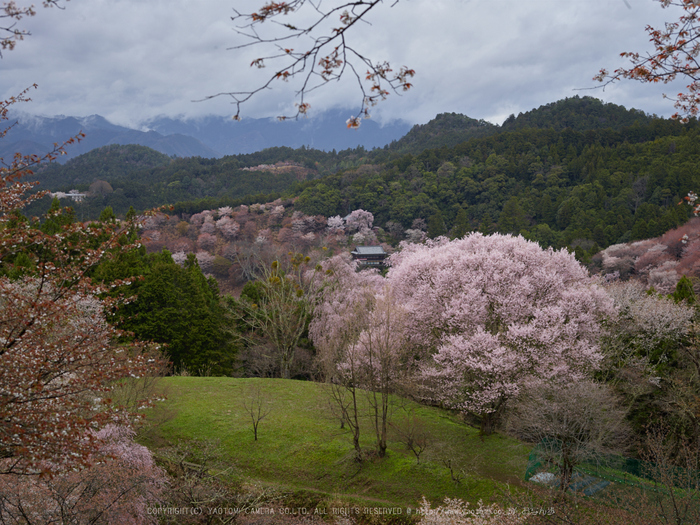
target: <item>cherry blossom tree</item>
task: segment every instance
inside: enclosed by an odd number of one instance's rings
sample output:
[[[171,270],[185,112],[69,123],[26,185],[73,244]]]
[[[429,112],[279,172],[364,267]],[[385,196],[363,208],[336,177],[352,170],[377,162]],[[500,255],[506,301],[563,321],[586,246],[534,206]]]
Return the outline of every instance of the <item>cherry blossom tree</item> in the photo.
[[[356,232],[353,236],[353,242],[358,245],[376,244],[377,242],[376,236],[371,228],[372,228],[374,217],[372,213],[361,209],[353,211],[347,218],[345,222],[348,232]]]
[[[427,234],[423,231],[418,229],[407,229],[404,233],[406,237],[406,243],[420,243],[424,242],[427,238]]]
[[[594,79],[608,84],[623,79],[628,79],[651,83],[668,83],[676,79],[679,75],[690,80],[685,92],[678,93],[675,98],[663,95],[673,100],[677,111],[671,118],[679,118],[686,123],[689,117],[698,116],[700,101],[700,64],[697,59],[700,52],[700,4],[695,0],[659,0],[662,8],[674,7],[681,8],[683,12],[678,21],[667,23],[662,30],[647,25],[646,30],[654,47],[654,51],[645,55],[635,52],[625,52],[620,55],[629,59],[632,65],[628,68],[620,68],[611,73],[603,68]]]
[[[89,272],[100,262],[135,247],[124,234],[137,227],[133,222],[75,223],[59,208],[48,213],[52,228],[43,228],[38,218],[27,219],[21,216],[22,207],[47,194],[43,192],[25,195],[34,183],[22,182],[40,162],[52,160],[64,151],[65,143],[42,157],[15,155],[10,162],[0,161],[0,455],[4,459],[0,473],[27,474],[56,472],[88,463],[96,446],[93,432],[118,419],[128,424],[128,415],[110,401],[110,393],[121,379],[152,374],[158,370],[161,358],[141,344],[117,344],[122,333],[105,322],[105,313],[118,305],[119,298],[100,298],[109,289],[91,282]],[[0,120],[6,120],[8,106],[25,99],[24,94],[0,103]],[[114,282],[115,287],[126,283]]]
[[[193,214],[190,218],[190,223],[195,226],[197,227],[201,227],[205,220],[207,216],[204,212],[200,212],[200,213]]]
[[[229,206],[224,206],[226,207],[222,207],[218,208],[218,214],[220,218],[228,216],[231,216],[233,213],[233,209]]]
[[[195,255],[198,263],[203,273],[208,274],[213,271],[213,264],[215,256],[211,255],[209,252],[203,251],[198,251]]]
[[[236,107],[235,121],[240,119],[241,105],[260,92],[269,89],[277,81],[299,80],[295,114],[277,117],[282,120],[306,115],[311,107],[305,98],[309,93],[332,81],[337,81],[348,74],[356,79],[361,93],[361,108],[358,114],[350,117],[347,122],[348,129],[359,127],[361,117],[369,118],[369,109],[392,92],[408,91],[412,86],[410,80],[416,72],[403,65],[396,72],[387,61],[374,61],[360,52],[351,44],[350,35],[358,24],[365,22],[370,11],[380,5],[382,0],[361,0],[357,1],[337,0],[328,4],[311,0],[280,1],[267,1],[252,13],[244,13],[234,10],[235,14],[232,18],[236,25],[236,31],[246,39],[246,43],[233,48],[238,49],[253,46],[264,48],[263,55],[253,60],[250,66],[261,69],[270,66],[274,68],[268,79],[259,87],[250,91],[238,91],[219,93],[206,98],[226,96],[231,98]],[[298,47],[293,42],[307,42]]]
[[[607,290],[614,301],[618,314],[607,323],[607,330],[603,339],[604,359],[601,370],[604,378],[626,397],[636,420],[653,419],[664,416],[672,419],[679,436],[685,435],[697,441],[700,436],[700,421],[698,409],[698,394],[700,363],[698,352],[697,327],[695,323],[695,309],[685,301],[675,302],[672,298],[648,292],[643,286],[635,282],[609,284]]]
[[[201,250],[212,251],[216,247],[217,241],[216,236],[208,233],[203,233],[198,236],[197,241],[197,245]]]
[[[367,230],[371,230],[373,224],[374,218],[372,213],[361,209],[357,209],[350,213],[345,222],[349,232],[354,232],[356,231],[361,232]]]
[[[352,242],[356,245],[375,245],[378,241],[375,233],[372,230],[364,229],[352,235]]]
[[[283,205],[275,205],[270,212],[270,215],[269,219],[271,224],[276,224],[281,221],[284,215],[285,209]]]
[[[360,427],[357,401],[358,395],[366,398],[371,423],[376,440],[376,455],[382,457],[386,454],[388,425],[390,416],[390,395],[399,392],[409,371],[405,364],[411,351],[406,336],[405,324],[411,322],[400,304],[395,301],[385,280],[373,271],[356,272],[356,265],[341,255],[324,262],[323,285],[320,290],[318,303],[309,331],[327,380],[332,383],[331,390],[333,401],[339,410],[342,419],[353,432],[353,442],[359,459],[363,458],[359,444]]]
[[[138,525],[148,523],[157,523],[156,517],[148,514],[148,508],[161,502],[167,482],[165,471],[156,466],[150,451],[145,447],[134,442],[134,432],[127,427],[109,424],[100,431],[92,433],[97,445],[90,467],[82,470],[75,469],[53,477],[14,477],[0,476],[0,522],[5,523],[70,523],[79,525],[97,523],[113,523]]]
[[[211,216],[207,216],[207,217],[199,230],[203,233],[210,234],[215,234],[216,230],[216,225],[213,220]]]
[[[225,215],[216,222],[216,226],[227,239],[235,239],[241,226],[228,215]]]
[[[668,298],[648,293],[643,285],[634,281],[612,283],[605,289],[613,300],[617,313],[616,317],[610,320],[605,338],[605,345],[607,357],[618,367],[624,367],[635,357],[643,359],[646,367],[653,366],[652,361],[668,361],[672,356],[653,355],[665,342],[678,346],[681,340],[689,331],[694,314],[694,309],[685,304],[678,304]]]
[[[340,417],[343,427],[347,424],[352,434],[356,460],[361,461],[363,454],[360,444],[361,433],[359,396],[362,385],[362,374],[359,351],[353,351],[362,333],[369,323],[377,291],[381,289],[383,279],[371,271],[357,272],[348,255],[344,254],[333,257],[323,263],[323,272],[315,276],[323,281],[318,288],[317,305],[309,327],[309,335],[317,350],[317,358],[323,377],[328,384],[331,402]]]
[[[396,393],[407,371],[403,364],[410,348],[407,343],[405,325],[408,320],[402,307],[396,303],[388,290],[385,286],[380,292],[375,294],[365,305],[367,311],[363,317],[364,321],[356,340],[345,349],[345,354],[337,366],[342,375],[347,370],[352,370],[351,384],[364,388],[369,407],[369,414],[376,440],[376,452],[379,457],[385,457],[387,445],[387,430],[390,413],[390,395]]]
[[[327,224],[327,229],[330,234],[339,234],[344,233],[345,224],[343,219],[339,216],[328,217]]]
[[[407,340],[423,350],[423,376],[432,398],[481,419],[482,432],[490,433],[509,399],[517,395],[523,386],[551,380],[578,380],[598,368],[601,358],[597,341],[600,334],[599,320],[613,313],[612,303],[603,290],[589,278],[586,270],[566,251],[543,250],[535,243],[507,235],[485,236],[475,233],[460,240],[432,239],[423,245],[403,243],[401,250],[389,258],[391,267],[387,277],[396,301],[404,307],[411,322],[406,324]]]

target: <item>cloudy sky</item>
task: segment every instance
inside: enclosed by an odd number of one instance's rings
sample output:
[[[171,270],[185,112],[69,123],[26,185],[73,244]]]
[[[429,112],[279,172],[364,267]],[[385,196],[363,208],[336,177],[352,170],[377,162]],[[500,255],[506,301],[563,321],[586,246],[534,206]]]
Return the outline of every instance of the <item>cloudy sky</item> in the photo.
[[[644,26],[663,27],[664,22],[678,19],[678,10],[660,8],[658,0],[399,0],[385,0],[351,38],[351,43],[375,60],[386,60],[395,66],[405,65],[415,70],[414,89],[401,96],[392,95],[373,110],[373,117],[382,122],[398,118],[422,124],[442,112],[456,112],[500,124],[506,117],[567,97],[588,95],[666,117],[673,113],[672,103],[662,98],[663,93],[674,95],[684,84],[656,86],[627,82],[589,91],[598,84],[591,79],[602,66],[610,70],[625,64],[619,52],[651,50]],[[154,116],[193,117],[210,114],[230,116],[236,112],[226,97],[200,102],[192,102],[219,92],[242,91],[259,86],[271,69],[249,68],[252,59],[266,54],[266,49],[230,49],[246,41],[234,31],[233,8],[249,13],[265,3],[259,0],[69,0],[63,9],[39,9],[35,17],[18,22],[33,34],[11,51],[5,51],[0,62],[0,96],[6,98],[37,82],[39,89],[32,94],[33,102],[22,107],[22,111],[46,116],[99,114],[118,124],[136,126]],[[335,108],[348,108],[348,116],[359,109],[360,94],[351,78],[316,91],[307,99],[312,113]],[[268,117],[294,110],[294,83],[280,83],[243,106],[243,117]],[[288,16],[290,24],[301,25],[310,15],[307,11]],[[296,41],[284,44],[300,50],[306,42]],[[330,6],[337,0],[323,0],[322,6]]]

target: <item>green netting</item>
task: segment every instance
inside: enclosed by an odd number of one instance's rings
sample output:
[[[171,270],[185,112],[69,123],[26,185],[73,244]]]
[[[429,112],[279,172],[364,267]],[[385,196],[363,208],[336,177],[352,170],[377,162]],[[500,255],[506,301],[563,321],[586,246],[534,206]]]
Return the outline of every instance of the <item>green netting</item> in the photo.
[[[592,458],[577,465],[574,470],[578,475],[576,479],[572,479],[571,489],[576,491],[581,484],[578,480],[586,478],[590,487],[597,486],[599,490],[607,486],[594,483],[601,480],[657,491],[667,490],[658,484],[659,476],[659,467],[653,463],[617,455],[605,455]],[[525,481],[529,480],[538,473],[550,473],[556,476],[559,474],[557,467],[548,460],[560,445],[554,440],[544,440],[533,448],[529,456],[525,474]],[[665,467],[665,475],[674,479],[673,484],[680,489],[695,487],[700,483],[700,470],[690,470],[678,467]]]

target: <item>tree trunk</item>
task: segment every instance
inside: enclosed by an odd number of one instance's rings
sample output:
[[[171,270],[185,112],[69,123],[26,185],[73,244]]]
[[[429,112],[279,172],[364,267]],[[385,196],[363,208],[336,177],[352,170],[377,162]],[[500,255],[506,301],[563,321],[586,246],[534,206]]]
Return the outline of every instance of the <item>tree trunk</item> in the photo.
[[[281,377],[284,379],[290,379],[291,360],[291,352],[286,351],[282,353],[281,368]]]
[[[570,456],[565,444],[562,444],[562,459],[560,467],[560,489],[563,493],[567,491],[572,478],[573,472],[573,465],[569,458]]]
[[[482,416],[481,420],[480,431],[481,436],[488,436],[492,434],[494,430],[495,424],[494,415],[493,413],[489,413]]]
[[[487,436],[493,433],[505,406],[505,400],[502,398],[496,402],[496,405],[493,411],[483,415],[481,418],[480,434],[483,436]]]
[[[356,458],[358,462],[362,462],[362,452],[360,444],[360,431],[358,411],[356,395],[356,389],[352,386],[351,391],[353,405],[353,409],[352,416],[353,420],[351,425],[353,429],[353,445],[356,452]]]

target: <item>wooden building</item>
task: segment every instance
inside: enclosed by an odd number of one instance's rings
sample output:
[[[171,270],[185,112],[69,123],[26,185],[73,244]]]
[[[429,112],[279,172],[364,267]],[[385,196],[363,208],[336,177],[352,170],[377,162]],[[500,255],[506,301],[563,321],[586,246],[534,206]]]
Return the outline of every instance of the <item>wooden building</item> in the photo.
[[[351,253],[353,260],[357,260],[359,269],[370,268],[374,268],[383,269],[385,266],[384,261],[388,255],[381,246],[357,246]]]

